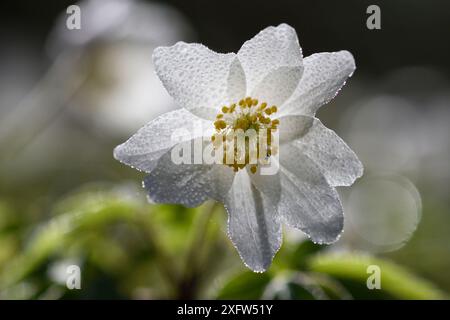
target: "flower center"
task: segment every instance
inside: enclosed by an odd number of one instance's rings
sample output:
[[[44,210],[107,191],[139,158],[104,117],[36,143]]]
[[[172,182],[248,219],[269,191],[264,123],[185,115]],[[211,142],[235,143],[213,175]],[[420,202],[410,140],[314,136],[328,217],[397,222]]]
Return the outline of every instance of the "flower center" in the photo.
[[[274,140],[273,134],[277,129],[279,122],[278,118],[273,120],[271,118],[277,111],[277,106],[268,106],[266,102],[258,103],[257,99],[248,97],[228,106],[223,106],[220,113],[217,114],[214,124],[216,132],[210,137],[216,151],[220,149],[223,153],[223,164],[232,167],[235,172],[249,164],[251,173],[256,173],[258,165],[265,162],[272,155],[277,154],[277,147],[271,144]]]

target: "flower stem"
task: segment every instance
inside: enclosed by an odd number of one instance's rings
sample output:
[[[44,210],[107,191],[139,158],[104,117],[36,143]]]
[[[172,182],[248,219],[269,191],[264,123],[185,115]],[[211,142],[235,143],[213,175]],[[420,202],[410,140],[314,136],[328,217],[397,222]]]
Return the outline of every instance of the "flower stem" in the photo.
[[[195,234],[186,257],[184,275],[179,285],[178,299],[191,299],[195,297],[199,281],[198,280],[201,275],[199,272],[200,268],[201,252],[204,246],[205,239],[208,232],[208,226],[210,225],[210,221],[214,213],[222,205],[218,202],[215,201],[205,207],[195,229]]]

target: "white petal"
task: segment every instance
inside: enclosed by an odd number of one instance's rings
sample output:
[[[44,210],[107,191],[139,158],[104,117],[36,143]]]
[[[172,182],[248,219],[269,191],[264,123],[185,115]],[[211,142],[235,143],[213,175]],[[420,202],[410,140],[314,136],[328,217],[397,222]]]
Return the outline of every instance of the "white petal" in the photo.
[[[303,75],[297,87],[292,95],[281,109],[279,114],[300,114],[314,116],[319,107],[327,103],[335,97],[348,78],[352,75],[356,67],[352,54],[347,51],[341,51],[329,53],[317,53],[303,59],[304,69]]]
[[[356,179],[362,176],[363,172],[363,167],[357,156],[343,140],[333,131],[325,127],[318,119],[314,119],[314,123],[305,135],[296,141],[293,145],[315,162],[319,166],[326,178],[329,184],[333,186],[349,186],[353,184]]]
[[[230,103],[236,103],[240,100],[246,96],[246,79],[244,71],[240,62],[238,58],[236,57],[230,66],[230,70],[228,78],[228,90],[227,88],[228,99]]]
[[[247,83],[247,92],[253,97],[270,104],[281,105],[292,93],[297,85],[302,73],[302,53],[295,30],[286,24],[282,24],[276,27],[269,27],[263,30],[254,37],[243,44],[238,53],[238,57],[245,72]]]
[[[281,184],[282,190],[280,202],[278,207],[280,216],[289,226],[300,229],[308,235],[314,242],[321,243],[331,243],[337,240],[343,229],[343,210],[336,190],[328,184],[317,165],[305,155],[297,149],[289,146],[285,146],[280,149],[280,160],[281,162],[280,173]]]
[[[153,59],[156,72],[169,93],[181,107],[189,109],[197,109],[193,112],[206,108],[217,110],[223,106],[230,103],[229,94],[233,97],[238,94],[243,96],[246,89],[244,83],[245,76],[234,53],[223,54],[217,53],[200,44],[188,44],[183,42],[179,42],[172,47],[160,47],[156,48],[153,54]],[[228,87],[232,88],[230,93]]]
[[[157,160],[173,146],[182,141],[187,141],[205,134],[204,130],[212,126],[211,121],[203,120],[184,109],[179,109],[163,114],[150,122],[142,128],[128,140],[114,149],[114,157],[121,162],[142,171],[149,172],[155,167]],[[176,129],[180,134],[180,138],[174,141],[172,137]]]
[[[279,119],[278,131],[274,131],[279,133],[279,141],[280,145],[299,139],[303,136],[308,133],[309,130],[313,124],[314,118],[308,116],[298,115],[293,116],[284,116],[276,119]]]
[[[228,232],[229,236],[246,266],[256,272],[263,272],[269,267],[275,254],[280,248],[282,239],[281,226],[276,213],[276,209],[265,196],[252,185],[249,176],[245,170],[240,170],[236,175],[232,187],[229,192],[225,203],[225,207],[228,213]]]
[[[251,97],[255,97],[261,101],[268,103],[270,105],[280,106],[290,97],[298,85],[303,70],[301,66],[295,67],[280,67],[277,69],[270,72],[249,94]]]
[[[274,171],[269,172],[272,174],[262,173],[262,170],[269,169],[269,166],[265,166],[261,164],[259,164],[255,173],[250,172],[250,165],[247,165],[246,169],[252,183],[256,188],[260,192],[266,196],[274,206],[278,206],[277,205],[280,199],[281,193],[281,186],[279,172],[279,164],[275,163]],[[276,161],[276,159],[271,159],[271,161]]]
[[[180,204],[189,207],[196,207],[208,199],[215,199],[219,201],[223,201],[231,186],[233,181],[234,173],[232,169],[224,165],[184,164],[174,164],[171,158],[171,152],[167,152],[158,162],[157,166],[144,180],[144,186],[148,193],[149,200],[156,203],[163,203]]]

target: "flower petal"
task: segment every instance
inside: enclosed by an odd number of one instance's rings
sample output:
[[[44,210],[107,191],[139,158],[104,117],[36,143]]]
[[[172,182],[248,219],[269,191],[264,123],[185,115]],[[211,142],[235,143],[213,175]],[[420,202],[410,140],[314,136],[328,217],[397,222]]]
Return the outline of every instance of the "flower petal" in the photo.
[[[127,141],[114,149],[114,157],[121,162],[142,171],[149,172],[155,167],[157,160],[173,146],[182,141],[187,141],[207,133],[202,130],[212,127],[211,121],[204,120],[196,116],[184,109],[179,109],[164,114],[158,117],[143,127]],[[177,140],[173,139],[174,133],[179,133]]]
[[[231,64],[229,73],[228,78],[228,86],[227,90],[228,98],[229,103],[235,103],[242,99],[246,94],[246,79],[244,71],[242,66],[238,58],[236,57]]]
[[[279,134],[279,141],[280,145],[299,139],[306,134],[307,134],[315,119],[312,117],[300,115],[296,115],[294,116],[285,116],[278,118],[279,122],[278,131],[274,131]]]
[[[247,84],[247,92],[253,97],[271,104],[280,105],[291,95],[298,83],[303,71],[302,60],[302,53],[295,30],[286,24],[282,24],[276,27],[269,27],[263,30],[250,40],[246,41],[238,52],[238,56],[245,73]]]
[[[299,81],[301,77],[303,68],[300,65],[295,67],[280,67],[277,69],[270,72],[249,94],[251,97],[256,97],[261,101],[267,102],[270,105],[280,106],[290,97],[298,85]]]
[[[143,184],[148,193],[148,198],[151,202],[158,203],[180,204],[189,207],[196,207],[208,199],[214,199],[220,201],[224,200],[232,184],[234,176],[233,170],[226,166],[215,164],[210,165],[200,164],[175,164],[171,158],[171,152],[167,152],[159,160],[157,165],[144,180]]]
[[[238,251],[241,258],[246,266],[256,272],[263,272],[269,267],[274,256],[281,246],[282,239],[281,226],[276,213],[276,207],[272,205],[265,195],[260,192],[253,186],[249,177],[245,170],[241,170],[235,175],[235,179],[226,199],[225,203],[225,207],[228,213],[228,233],[231,240]]]
[[[321,243],[331,243],[337,240],[343,229],[343,211],[338,194],[334,188],[330,186],[316,164],[299,150],[288,145],[281,147],[280,154],[280,175],[282,191],[280,202],[278,208],[280,216],[289,226],[300,229],[308,235],[314,242]]]
[[[230,102],[229,96],[245,95],[245,76],[239,62],[234,53],[223,54],[217,53],[200,44],[188,44],[183,42],[179,42],[172,47],[160,47],[156,48],[153,54],[153,59],[156,72],[169,93],[181,107],[187,108],[199,116],[203,116],[202,110],[209,109],[217,110]],[[229,86],[231,91],[228,90]]]
[[[356,155],[344,141],[333,131],[325,127],[319,119],[314,119],[313,123],[306,134],[296,141],[293,145],[315,162],[320,168],[330,185],[335,186],[349,186],[353,184],[356,179],[362,176],[363,172],[363,166]]]
[[[246,169],[252,183],[256,188],[260,192],[266,196],[274,206],[278,206],[277,205],[280,199],[281,191],[281,186],[279,172],[279,164],[276,159],[271,158],[271,161],[274,161],[273,166],[267,165],[259,164],[255,173],[252,173],[250,169],[250,165],[247,165]]]
[[[304,69],[303,75],[297,87],[292,95],[280,110],[280,114],[284,115],[289,114],[298,114],[314,116],[319,107],[327,103],[335,97],[348,78],[352,75],[356,67],[352,54],[347,51],[341,51],[329,53],[317,53],[303,59]]]

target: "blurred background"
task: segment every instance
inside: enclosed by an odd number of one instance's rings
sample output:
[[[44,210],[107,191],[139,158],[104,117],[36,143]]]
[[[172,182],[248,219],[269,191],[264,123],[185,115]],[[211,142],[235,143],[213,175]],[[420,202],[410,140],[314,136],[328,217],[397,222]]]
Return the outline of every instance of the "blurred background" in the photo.
[[[304,299],[447,299],[450,291],[450,125],[450,41],[450,3],[446,1],[399,0],[395,1],[242,1],[172,0],[168,1],[86,0],[76,3],[81,9],[81,30],[68,30],[66,8],[75,2],[59,0],[32,2],[18,0],[1,2],[0,12],[0,299],[171,299],[175,298]],[[345,209],[345,231],[340,240],[332,246],[317,246],[308,241],[300,231],[285,229],[284,244],[267,273],[255,274],[244,267],[226,234],[226,213],[208,203],[194,210],[177,206],[148,204],[140,184],[144,175],[115,161],[112,156],[112,149],[157,115],[176,107],[154,74],[151,57],[154,48],[179,41],[200,42],[219,52],[238,51],[242,43],[264,28],[284,22],[296,28],[305,57],[316,52],[348,49],[355,56],[357,70],[336,99],[320,110],[318,117],[345,140],[364,162],[365,174],[352,187],[339,189]],[[381,7],[381,30],[368,30],[366,9],[372,3]],[[366,285],[368,265],[379,265],[382,274],[380,290],[369,290]],[[69,290],[66,285],[69,265],[78,265],[82,271],[81,290]]]

